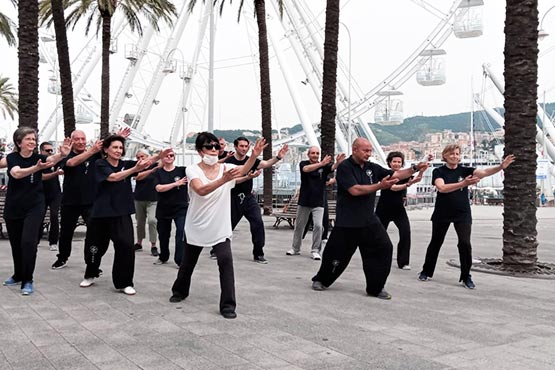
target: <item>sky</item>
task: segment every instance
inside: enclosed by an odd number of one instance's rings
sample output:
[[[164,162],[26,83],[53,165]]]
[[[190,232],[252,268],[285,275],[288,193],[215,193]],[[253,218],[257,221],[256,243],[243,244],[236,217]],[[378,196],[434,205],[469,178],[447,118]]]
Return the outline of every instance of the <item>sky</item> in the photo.
[[[424,1],[398,0],[341,0],[339,56],[347,71],[351,56],[351,103],[356,101],[357,92],[364,93],[369,91],[400,65],[420,45],[439,22],[438,18],[417,4]],[[486,0],[483,9],[483,36],[475,38],[460,39],[450,36],[440,48],[445,49],[446,81],[445,85],[425,87],[417,84],[414,76],[401,86],[404,117],[423,115],[435,116],[470,111],[472,93],[483,93],[486,104],[493,108],[503,104],[502,97],[482,75],[482,63],[489,63],[494,73],[502,80],[503,75],[504,21],[504,0]],[[216,62],[215,78],[214,129],[258,129],[260,125],[260,105],[256,50],[256,25],[249,7],[243,14],[239,24],[236,19],[237,9],[235,1],[231,7],[227,3],[222,17],[217,17],[215,58]],[[167,140],[177,113],[177,106],[182,84],[177,74],[169,74],[164,80],[144,130],[147,135],[160,140]],[[320,106],[309,86],[302,83],[307,77],[278,26],[274,22],[275,37],[287,63],[292,86],[306,114],[313,123],[320,119]],[[272,92],[272,115],[274,127],[288,127],[299,123],[299,117],[274,52],[270,48],[270,61]],[[543,28],[552,35],[540,42],[539,77],[539,97],[549,102],[555,101],[555,75],[552,67],[555,63],[555,10],[544,18]],[[203,48],[198,69],[197,82],[185,121],[188,132],[206,129],[206,91],[207,47]],[[153,67],[164,44],[168,29],[163,29],[160,35],[149,44],[148,53],[151,66],[145,66],[131,87],[134,97],[127,100],[120,114],[136,112],[138,102],[148,84]],[[123,56],[126,45],[138,38],[124,31],[118,38],[119,51],[111,56],[112,74],[111,89],[112,99],[118,90],[128,62]],[[39,128],[54,110],[57,97],[45,91],[52,66],[43,63],[40,68]],[[192,57],[200,14],[200,8],[194,12],[179,46],[184,61],[189,63]],[[0,41],[2,56],[1,75],[8,76],[17,87],[17,48],[8,48],[4,41]],[[70,36],[70,52],[73,58],[87,41],[100,42],[93,37],[84,37],[82,29],[78,27]],[[325,21],[325,0],[305,0],[310,6],[310,10],[323,29]],[[92,73],[86,85],[89,92],[100,101],[100,64]],[[446,14],[452,4],[451,0],[429,0],[425,2]],[[1,1],[0,10],[16,19],[16,12],[8,1]],[[539,0],[540,19],[549,8],[554,5],[553,1]],[[373,121],[373,111],[363,115],[364,121]],[[276,19],[275,11],[268,4],[268,15]],[[9,129],[0,128],[0,136],[13,130],[13,123]],[[345,77],[342,82],[347,85],[349,80]],[[92,130],[93,125],[87,125],[87,130]],[[347,29],[351,38],[350,49]],[[181,1],[175,1],[179,9]]]

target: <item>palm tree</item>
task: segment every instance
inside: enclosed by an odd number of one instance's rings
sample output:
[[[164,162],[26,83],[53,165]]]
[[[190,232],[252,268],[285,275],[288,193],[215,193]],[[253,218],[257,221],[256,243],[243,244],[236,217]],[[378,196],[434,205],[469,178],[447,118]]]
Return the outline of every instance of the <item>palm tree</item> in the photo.
[[[18,37],[19,43],[18,47],[19,73],[18,87],[19,95],[18,109],[19,113],[19,126],[28,126],[36,129],[38,127],[39,75],[38,28],[38,2],[35,0],[19,0],[18,5]]]
[[[144,16],[155,30],[159,32],[159,22],[161,21],[169,25],[173,24],[173,18],[176,14],[175,7],[171,1],[165,0],[64,0],[65,6],[69,13],[66,19],[66,24],[74,27],[82,18],[86,18],[86,28],[85,32],[88,36],[92,22],[95,22],[97,35],[101,30],[102,44],[101,102],[101,137],[106,137],[109,133],[109,112],[110,94],[109,87],[110,75],[109,52],[111,36],[111,20],[116,10],[120,9],[123,14],[131,30],[142,36],[143,30],[139,16]]]
[[[6,112],[13,121],[14,115],[18,110],[18,101],[17,96],[11,83],[9,83],[9,78],[0,76],[0,110],[2,113],[4,119],[6,119]]]
[[[63,0],[40,0],[39,7],[40,21],[41,25],[45,24],[50,26],[53,21],[56,38],[56,43],[58,58],[58,64],[60,76],[63,117],[64,121],[64,134],[67,138],[75,129],[75,118],[74,101],[72,79],[71,68],[66,28],[65,24],[64,7]]]
[[[271,108],[271,91],[270,76],[268,43],[267,36],[265,0],[254,0],[254,6],[258,29],[259,58],[260,78],[261,108],[262,123],[261,121],[262,135],[266,140],[268,144],[263,153],[263,158],[266,160],[272,158],[272,131]],[[273,186],[273,168],[264,168],[263,193],[263,204],[264,214],[268,215],[272,213]],[[238,22],[240,19],[241,11],[244,5],[244,0],[241,0],[238,13]],[[283,13],[283,0],[278,0],[278,4],[281,16]],[[196,0],[191,0],[189,7],[190,12],[194,7]],[[220,14],[222,13],[224,1],[221,2],[220,9]],[[214,5],[218,2],[215,0]]]
[[[15,28],[14,22],[8,17],[4,14],[0,12],[0,36],[3,36],[6,40],[9,46],[16,46],[16,38],[13,32],[13,28]],[[15,7],[16,5],[15,0],[11,0]]]
[[[505,171],[504,192],[503,263],[507,265],[515,265],[525,269],[533,269],[537,261],[537,223],[535,202],[536,198],[536,139],[537,94],[538,52],[537,38],[538,34],[538,0],[506,0],[506,7],[504,63],[505,91],[504,95],[505,123],[505,154],[516,153],[517,160]]]
[[[323,78],[321,108],[321,120],[320,124],[321,134],[321,149],[322,156],[327,155],[334,157],[335,143],[336,96],[337,74],[337,64],[338,42],[339,28],[340,0],[327,0],[326,9],[325,34],[323,70]]]

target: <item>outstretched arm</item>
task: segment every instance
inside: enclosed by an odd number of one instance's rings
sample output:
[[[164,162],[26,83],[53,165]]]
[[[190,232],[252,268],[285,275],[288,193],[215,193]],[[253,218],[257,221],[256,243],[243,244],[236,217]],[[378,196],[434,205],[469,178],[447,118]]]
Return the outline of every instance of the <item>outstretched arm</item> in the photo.
[[[503,160],[499,165],[483,169],[476,169],[473,173],[473,175],[481,179],[485,177],[490,176],[505,169],[511,164],[515,161],[515,157],[512,153],[503,159]]]
[[[258,169],[263,169],[268,168],[274,165],[279,161],[283,159],[283,158],[286,154],[288,150],[288,144],[286,144],[282,146],[282,147],[278,152],[276,156],[268,160],[262,160],[258,166]]]

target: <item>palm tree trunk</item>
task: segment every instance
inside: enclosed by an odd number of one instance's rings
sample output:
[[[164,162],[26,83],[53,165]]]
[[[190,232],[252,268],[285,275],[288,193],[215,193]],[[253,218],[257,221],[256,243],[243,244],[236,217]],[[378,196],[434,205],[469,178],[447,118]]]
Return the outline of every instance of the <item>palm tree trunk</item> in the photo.
[[[262,136],[267,140],[268,146],[264,149],[263,158],[267,160],[272,158],[272,133],[271,110],[271,99],[270,76],[268,51],[267,30],[266,23],[265,0],[255,0],[255,9],[258,27],[259,55],[260,70],[261,98],[262,128]],[[273,173],[273,168],[266,168],[264,171],[263,195],[264,201],[263,207],[265,216],[272,213],[272,205],[273,191],[272,187]]]
[[[63,0],[51,0],[52,15],[55,33],[61,84],[62,103],[64,123],[64,133],[65,137],[69,137],[71,133],[75,130],[75,117],[74,102],[70,61],[64,13]]]
[[[101,12],[102,20],[102,61],[101,84],[101,98],[100,137],[105,139],[109,134],[109,115],[110,93],[110,88],[109,84],[110,80],[110,67],[109,62],[110,52],[109,52],[111,33],[111,15],[107,12]]]
[[[537,261],[537,249],[536,186],[536,136],[538,51],[537,39],[538,17],[537,0],[507,0],[506,5],[505,40],[505,74],[505,155],[513,153],[517,155],[516,161],[505,171],[504,192],[503,263],[507,265],[517,265],[522,268],[532,269]]]
[[[335,144],[336,95],[337,75],[337,64],[338,42],[339,28],[340,0],[327,0],[326,10],[325,33],[324,51],[322,96],[321,105],[321,152],[322,158],[326,155],[334,156]]]
[[[19,21],[18,34],[19,44],[18,48],[19,68],[19,79],[18,83],[19,91],[19,101],[18,105],[19,115],[19,126],[26,126],[38,129],[38,123],[39,75],[38,28],[38,13],[39,9],[37,0],[19,0],[18,7],[18,15]]]

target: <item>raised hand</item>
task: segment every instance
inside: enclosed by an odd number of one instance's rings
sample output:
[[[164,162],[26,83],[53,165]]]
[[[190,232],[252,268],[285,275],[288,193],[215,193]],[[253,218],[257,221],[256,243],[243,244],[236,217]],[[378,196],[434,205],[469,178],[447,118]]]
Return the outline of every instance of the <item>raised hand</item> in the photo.
[[[160,151],[158,155],[159,155],[159,158],[164,158],[169,154],[173,152],[173,148],[169,147],[170,148],[165,148]]]
[[[125,138],[127,138],[130,136],[131,132],[131,128],[127,126],[123,127],[121,127],[116,134],[117,135],[121,136]]]
[[[147,159],[143,159],[145,160],[139,160],[135,166],[136,172],[138,172],[142,171],[147,168],[151,165],[151,161]]]
[[[103,140],[96,140],[91,149],[94,153],[97,153],[101,151],[102,150]]]
[[[286,154],[288,151],[288,144],[286,144],[282,146],[277,155],[280,158],[284,158]]]
[[[38,160],[36,166],[39,171],[43,170],[47,168],[51,168],[54,164],[55,163],[51,160],[46,160],[44,163],[42,160]]]
[[[342,162],[346,157],[346,154],[345,153],[341,153],[336,156],[336,163],[338,164]]]
[[[332,159],[330,155],[326,155],[320,162],[322,165],[326,165],[330,163]]]
[[[72,146],[72,142],[71,138],[67,137],[65,137],[63,142],[61,146],[58,149],[59,153],[64,157],[66,157],[70,153]]]
[[[222,179],[225,181],[223,182],[227,182],[242,176],[242,173],[240,169],[236,167],[234,167],[229,170],[223,172]]]
[[[263,150],[268,144],[266,143],[266,139],[262,138],[258,138],[260,139],[257,139],[254,146],[252,150],[252,156],[257,157],[261,154]]]
[[[501,164],[501,168],[504,170],[505,169],[511,164],[514,162],[516,158],[514,154],[509,154],[511,155],[506,156],[503,160]]]
[[[385,177],[379,182],[380,186],[380,189],[388,189],[399,181],[399,179],[397,178],[392,178],[391,175],[389,175]]]
[[[258,177],[262,172],[262,171],[263,170],[259,169],[255,171],[248,171],[250,172],[246,175],[251,179]]]

